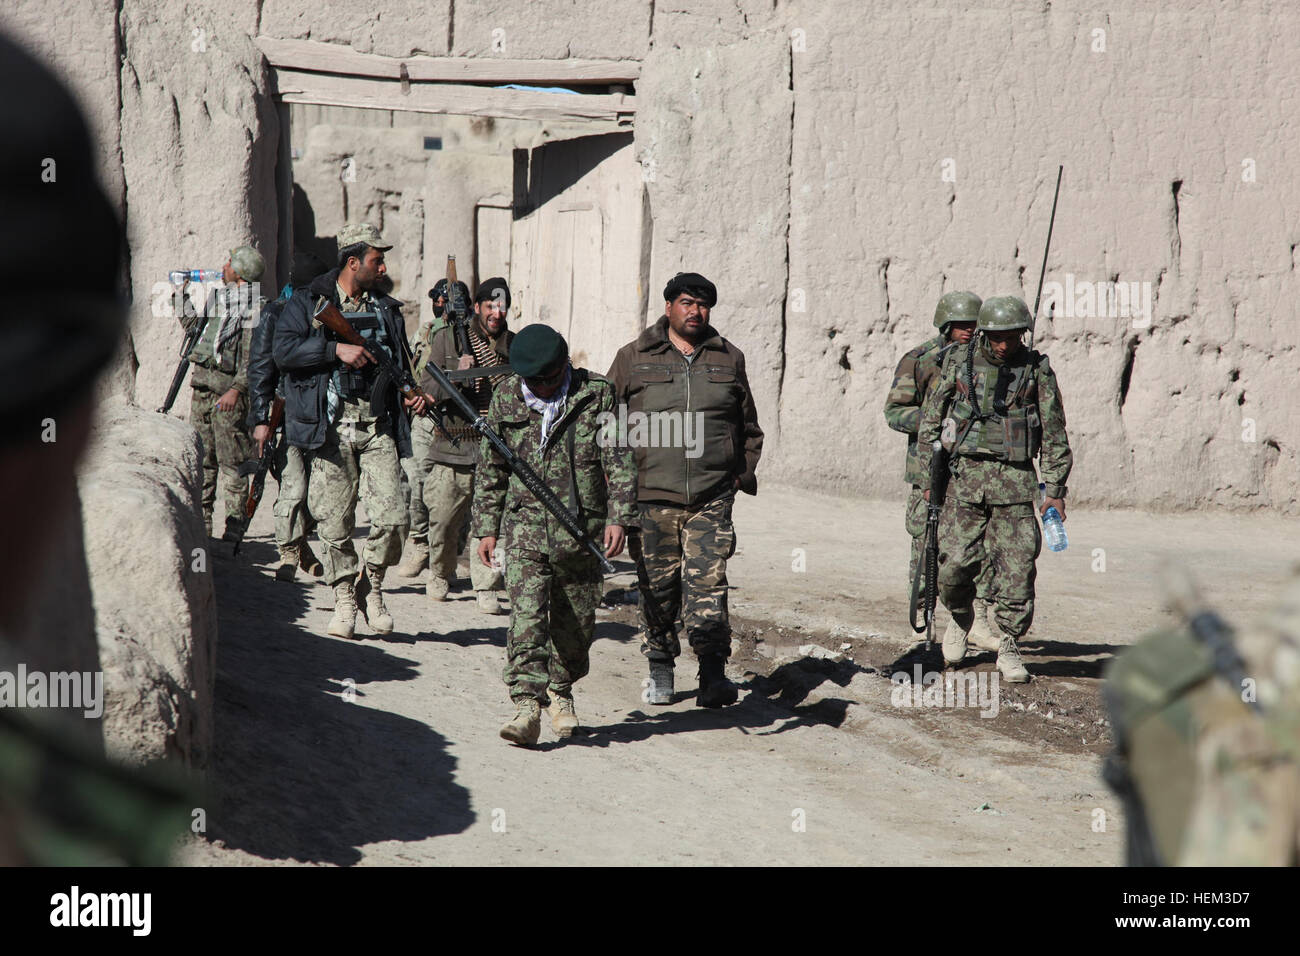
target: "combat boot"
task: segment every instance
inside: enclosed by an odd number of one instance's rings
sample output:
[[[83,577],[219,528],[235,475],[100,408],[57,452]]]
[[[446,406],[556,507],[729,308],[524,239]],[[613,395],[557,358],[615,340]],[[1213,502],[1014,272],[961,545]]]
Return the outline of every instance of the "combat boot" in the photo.
[[[328,629],[328,635],[351,639],[354,635],[355,621],[357,610],[353,580],[345,579],[334,586],[335,596],[335,610]]]
[[[540,735],[540,706],[537,698],[524,698],[517,702],[518,709],[515,718],[500,729],[500,737],[521,746],[530,746],[537,743]]]
[[[500,615],[502,612],[497,593],[492,590],[479,590],[475,592],[478,610],[482,613],[492,615]]]
[[[441,602],[446,601],[450,588],[450,582],[445,578],[440,575],[430,572],[426,585],[426,594],[429,600],[435,602]]]
[[[382,588],[385,572],[384,567],[368,566],[357,579],[356,602],[371,630],[378,634],[387,634],[393,631],[394,621],[384,603]]]
[[[239,540],[240,533],[243,522],[236,518],[228,517],[225,519],[224,532],[222,538],[223,541],[232,543]]]
[[[992,631],[989,624],[992,607],[991,603],[982,599],[976,598],[973,605],[974,621],[968,635],[969,643],[979,650],[990,651],[997,651],[1001,645],[999,639]]]
[[[1025,667],[1021,658],[1014,638],[1002,631],[996,665],[1005,680],[1012,683],[1023,683],[1029,681],[1030,675]]]
[[[549,692],[551,700],[550,713],[552,720],[552,726],[556,734],[561,738],[571,737],[579,725],[574,706],[574,702],[571,691],[563,694],[553,689]]]
[[[429,547],[427,539],[412,536],[408,540],[408,547],[406,555],[396,569],[396,573],[400,576],[410,578],[418,577],[428,566],[429,558]]]
[[[649,664],[650,682],[648,702],[657,705],[668,705],[673,702],[674,688],[674,663],[670,661],[651,660]]]
[[[296,545],[287,545],[279,547],[280,560],[281,562],[275,573],[277,580],[288,582],[293,580],[300,562],[300,548]]]
[[[725,676],[725,660],[721,654],[713,653],[699,656],[699,663],[697,705],[708,708],[717,708],[735,703],[738,698],[738,690]]]
[[[962,609],[950,609],[951,619],[944,633],[942,643],[942,652],[945,663],[949,665],[959,664],[966,655],[968,638],[975,616],[972,607]]]
[[[305,537],[300,540],[300,558],[298,564],[303,571],[315,577],[322,577],[324,573],[323,564],[310,548]]]

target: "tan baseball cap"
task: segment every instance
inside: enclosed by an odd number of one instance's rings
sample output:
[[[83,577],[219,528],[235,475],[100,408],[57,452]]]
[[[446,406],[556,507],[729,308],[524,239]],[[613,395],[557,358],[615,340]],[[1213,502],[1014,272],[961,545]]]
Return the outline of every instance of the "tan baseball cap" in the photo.
[[[340,250],[359,243],[364,243],[382,252],[392,248],[392,244],[386,243],[380,235],[376,227],[368,223],[351,223],[344,226],[337,234],[337,245]]]

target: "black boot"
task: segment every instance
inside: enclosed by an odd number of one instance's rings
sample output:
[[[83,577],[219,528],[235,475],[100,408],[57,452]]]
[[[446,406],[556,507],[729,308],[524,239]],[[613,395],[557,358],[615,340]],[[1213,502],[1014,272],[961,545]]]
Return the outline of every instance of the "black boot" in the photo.
[[[735,686],[726,678],[724,670],[725,659],[721,654],[699,655],[699,690],[697,696],[697,705],[708,708],[716,708],[735,703],[738,697],[738,692]]]
[[[648,702],[657,705],[667,705],[673,703],[674,685],[674,661],[649,660],[649,669],[651,685],[648,689],[649,693]]]

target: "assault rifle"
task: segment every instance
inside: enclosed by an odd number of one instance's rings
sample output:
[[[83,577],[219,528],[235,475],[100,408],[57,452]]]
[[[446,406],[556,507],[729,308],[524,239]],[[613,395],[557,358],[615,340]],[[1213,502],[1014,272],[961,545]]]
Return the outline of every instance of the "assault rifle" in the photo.
[[[244,536],[252,520],[262,496],[267,472],[272,469],[278,445],[277,432],[282,425],[285,399],[277,397],[271,407],[268,423],[270,433],[264,443],[261,455],[242,464],[238,470],[240,477],[252,476],[249,486],[240,526],[234,538],[234,547],[233,554],[237,557]]]
[[[419,386],[412,374],[405,366],[398,366],[381,350],[371,351],[367,348],[366,355],[377,364],[381,378],[394,383],[404,399],[424,397],[426,405],[424,414],[432,419],[436,432],[456,446],[460,447],[458,439],[450,433],[433,397]],[[314,318],[349,344],[365,347],[365,341],[338,308],[327,299],[322,298],[315,309]],[[432,368],[437,364],[431,361],[426,369]]]
[[[180,360],[172,380],[164,402],[156,411],[167,415],[177,398],[190,363],[188,356],[197,344],[204,331],[208,318],[206,314],[196,318],[195,323],[186,334],[183,340],[179,354]]]
[[[929,494],[923,553],[913,577],[910,599],[910,624],[916,633],[926,633],[926,651],[931,648],[938,589],[939,521],[949,479],[948,454],[940,441],[935,441],[932,447],[929,476]],[[918,625],[917,618],[918,604],[923,602],[923,617]]]

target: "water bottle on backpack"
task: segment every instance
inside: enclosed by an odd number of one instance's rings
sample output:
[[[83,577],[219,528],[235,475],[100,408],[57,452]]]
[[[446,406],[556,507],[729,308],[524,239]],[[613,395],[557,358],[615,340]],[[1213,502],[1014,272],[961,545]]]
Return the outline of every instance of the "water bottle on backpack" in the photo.
[[[1042,516],[1044,538],[1049,550],[1056,552],[1064,551],[1068,546],[1068,538],[1061,515],[1053,505]],[[1045,493],[1045,484],[1040,482],[1038,486],[1037,504],[1041,508]]]

